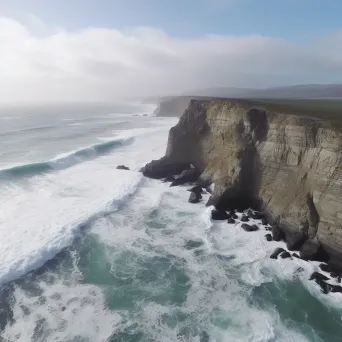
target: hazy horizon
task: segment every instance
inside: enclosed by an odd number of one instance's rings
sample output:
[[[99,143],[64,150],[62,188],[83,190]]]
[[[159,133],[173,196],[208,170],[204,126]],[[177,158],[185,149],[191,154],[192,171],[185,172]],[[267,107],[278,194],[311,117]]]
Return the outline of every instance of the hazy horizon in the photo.
[[[340,3],[330,0],[323,5],[315,0],[311,2],[305,0],[299,4],[291,1],[285,5],[280,2],[265,1],[264,6],[259,6],[255,0],[230,1],[204,0],[183,2],[177,1],[160,3],[150,0],[143,5],[135,0],[123,1],[119,0],[95,2],[90,0],[70,2],[63,0],[55,4],[36,1],[28,5],[16,0],[0,3],[0,103],[8,103],[99,102],[110,102],[114,99],[135,98],[185,94],[199,89],[228,87],[245,88],[264,88],[304,84],[327,84],[342,83],[342,27],[337,14],[342,8]]]

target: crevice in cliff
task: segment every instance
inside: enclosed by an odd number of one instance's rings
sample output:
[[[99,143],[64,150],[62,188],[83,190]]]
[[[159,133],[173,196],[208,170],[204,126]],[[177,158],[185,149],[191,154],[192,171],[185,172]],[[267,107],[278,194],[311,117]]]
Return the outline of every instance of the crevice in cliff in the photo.
[[[235,127],[235,132],[240,145],[241,146],[236,156],[239,167],[239,174],[217,200],[216,207],[223,210],[237,208],[242,209],[251,208],[259,210],[260,208],[259,194],[261,181],[261,165],[260,156],[256,144],[266,139],[268,133],[269,127],[267,119],[266,112],[255,109],[251,109],[247,114],[247,124],[241,119]]]
[[[309,226],[307,234],[309,239],[313,239],[315,238],[317,234],[320,217],[314,203],[312,194],[307,194],[307,203],[309,211],[308,214],[308,220]]]

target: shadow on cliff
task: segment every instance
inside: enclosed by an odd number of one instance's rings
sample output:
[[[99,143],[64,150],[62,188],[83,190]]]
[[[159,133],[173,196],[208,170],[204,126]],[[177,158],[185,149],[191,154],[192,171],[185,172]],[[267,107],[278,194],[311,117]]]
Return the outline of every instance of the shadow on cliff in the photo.
[[[228,187],[216,201],[216,208],[220,210],[235,209],[243,209],[252,208],[256,210],[261,210],[261,202],[259,199],[259,194],[261,182],[261,164],[260,157],[257,146],[267,139],[269,128],[268,118],[265,111],[254,108],[249,110],[244,118],[240,120],[236,127],[236,138],[240,147],[237,155],[240,172],[232,185]]]

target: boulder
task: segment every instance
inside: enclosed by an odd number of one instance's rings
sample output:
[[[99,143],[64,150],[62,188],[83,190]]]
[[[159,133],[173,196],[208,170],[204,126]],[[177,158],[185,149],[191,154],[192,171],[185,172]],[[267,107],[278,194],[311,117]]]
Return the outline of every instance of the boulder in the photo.
[[[285,251],[281,253],[280,256],[280,257],[284,259],[287,258],[291,258],[291,254],[287,251]]]
[[[128,167],[124,165],[119,165],[119,167],[118,165],[116,169],[121,170],[130,170],[129,167]]]
[[[336,293],[337,292],[342,293],[342,287],[338,285],[334,285],[328,284],[328,289],[329,287],[330,292]]]
[[[324,262],[328,261],[329,258],[318,241],[311,240],[307,240],[302,246],[300,249],[300,255],[302,259],[307,260],[320,261]]]
[[[240,222],[248,222],[249,220],[249,218],[247,216],[243,215],[240,220],[242,221]]]
[[[258,230],[258,226],[256,225],[251,225],[244,223],[241,226],[241,228],[248,232],[250,232]]]
[[[332,264],[321,263],[319,266],[319,268],[323,271],[331,273],[329,272],[331,272],[342,275],[342,268],[340,266]]]
[[[268,231],[272,231],[272,227],[268,226],[264,228],[266,229],[264,230]]]
[[[143,175],[150,178],[159,179],[180,174],[182,172],[190,167],[190,163],[175,163],[171,161],[166,157],[164,157],[158,160],[154,160],[147,164],[141,170],[142,173],[143,171]]]
[[[166,177],[163,179],[163,182],[173,182],[175,179],[176,178],[172,175],[170,175]]]
[[[214,209],[214,210],[211,211],[211,218],[214,220],[228,220],[229,216],[228,215],[225,211],[222,211]]]
[[[261,213],[257,211],[248,210],[247,214],[249,218],[260,220],[264,218],[264,215]]]
[[[277,259],[278,255],[283,252],[285,252],[285,250],[283,248],[279,247],[277,248],[276,248],[270,256],[271,259]]]
[[[272,240],[272,235],[270,234],[266,234],[265,237],[267,241],[272,241],[273,239]]]
[[[227,221],[229,224],[234,224],[235,223],[235,219],[234,219],[230,217],[229,217]]]
[[[322,263],[319,266],[319,267],[322,271],[329,272],[334,272],[333,268],[328,264]]]
[[[272,228],[272,236],[274,241],[280,241],[284,238],[284,234],[281,229],[280,229],[278,225],[273,225]]]
[[[229,217],[233,219],[238,219],[238,217],[235,212],[234,210],[230,210],[228,213]]]
[[[203,191],[202,186],[198,185],[197,185],[187,190],[188,191],[197,193],[201,194],[205,192]]]
[[[293,252],[292,257],[297,258],[299,259],[300,257],[298,254],[294,253]]]
[[[315,282],[321,287],[321,291],[326,294],[330,292],[334,293],[338,292],[342,293],[342,287],[338,285],[334,285],[326,283],[326,282],[324,279],[320,278],[316,279],[315,278]]]
[[[197,169],[193,168],[191,168],[186,170],[185,170],[172,182],[170,186],[176,186],[185,184],[191,182],[195,182],[198,178],[200,175],[200,174]]]
[[[194,204],[200,202],[200,201],[202,197],[203,196],[199,193],[193,192],[191,192],[188,202],[189,200],[189,203],[193,203]]]
[[[318,272],[313,272],[310,277],[309,280],[325,280],[323,281],[329,280],[329,278],[322,274]]]
[[[321,291],[325,294],[328,294],[330,291],[329,283],[328,285],[324,280],[320,279],[315,280],[315,282],[321,287]]]

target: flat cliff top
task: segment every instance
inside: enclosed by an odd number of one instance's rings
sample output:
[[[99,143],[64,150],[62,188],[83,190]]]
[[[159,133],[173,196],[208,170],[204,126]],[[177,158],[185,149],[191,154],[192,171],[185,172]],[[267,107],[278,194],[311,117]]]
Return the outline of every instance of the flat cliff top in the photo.
[[[271,100],[263,99],[234,99],[229,99],[199,100],[202,102],[212,102],[217,105],[221,104],[222,105],[229,103],[248,108],[258,108],[263,109],[269,113],[291,115],[302,117],[307,117],[313,119],[313,118],[331,122],[333,126],[342,130],[342,100],[328,99],[317,100],[319,99],[298,100],[278,99],[280,100],[269,99]]]

